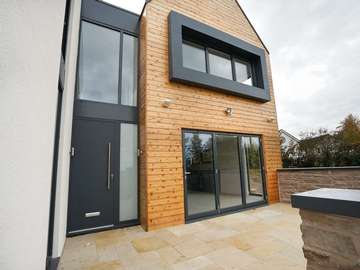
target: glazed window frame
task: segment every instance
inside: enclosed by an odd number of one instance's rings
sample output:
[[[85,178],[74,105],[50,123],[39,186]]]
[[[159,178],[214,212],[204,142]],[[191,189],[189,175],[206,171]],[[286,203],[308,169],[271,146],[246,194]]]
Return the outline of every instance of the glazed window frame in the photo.
[[[200,86],[209,89],[243,97],[263,102],[267,102],[271,100],[268,80],[265,54],[265,50],[255,46],[233,36],[171,10],[168,18],[169,34],[169,81],[176,82],[196,86]],[[188,43],[204,47],[206,52],[206,73],[189,68],[183,66],[183,56],[182,43]],[[209,69],[209,61],[208,56],[209,50],[215,50],[231,56],[233,79],[228,79],[210,74]],[[235,59],[248,63],[251,68],[252,80],[252,86],[236,81]]]

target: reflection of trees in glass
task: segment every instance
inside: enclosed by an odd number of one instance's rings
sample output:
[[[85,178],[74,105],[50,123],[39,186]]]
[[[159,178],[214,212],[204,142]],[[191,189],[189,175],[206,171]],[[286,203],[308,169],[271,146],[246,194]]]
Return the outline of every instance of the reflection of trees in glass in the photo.
[[[205,134],[193,134],[187,133],[185,134],[184,143],[184,147],[185,157],[187,164],[188,165],[204,163],[211,162],[212,160],[212,139],[211,135]]]
[[[258,194],[262,194],[262,184],[261,169],[260,150],[260,146],[259,139],[256,137],[252,137],[248,138],[244,138],[244,142],[246,157],[246,162],[248,173],[249,192],[251,193]]]

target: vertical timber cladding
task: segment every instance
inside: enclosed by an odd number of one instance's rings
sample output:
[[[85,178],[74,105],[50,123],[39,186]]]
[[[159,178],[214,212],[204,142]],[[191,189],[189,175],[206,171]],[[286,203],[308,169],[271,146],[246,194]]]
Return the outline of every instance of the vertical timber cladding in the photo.
[[[168,66],[168,14],[173,10],[262,48],[262,44],[243,13],[234,0],[202,0],[198,1],[188,0],[179,1],[173,0],[153,0],[146,6],[146,15],[143,19],[140,32],[142,47],[140,58],[140,124],[141,130],[140,147],[142,151],[140,170],[140,193],[141,224],[148,230],[184,223],[184,199],[182,145],[182,137],[181,132],[183,128],[240,133],[260,134],[262,138],[268,198],[269,202],[278,201],[278,188],[276,170],[281,167],[280,146],[274,97],[268,53],[266,55],[271,101],[263,103],[198,87],[189,86],[179,83],[169,82]],[[228,106],[233,108],[233,115],[229,117],[223,112]],[[168,108],[163,107],[162,103],[165,98],[173,100]]]

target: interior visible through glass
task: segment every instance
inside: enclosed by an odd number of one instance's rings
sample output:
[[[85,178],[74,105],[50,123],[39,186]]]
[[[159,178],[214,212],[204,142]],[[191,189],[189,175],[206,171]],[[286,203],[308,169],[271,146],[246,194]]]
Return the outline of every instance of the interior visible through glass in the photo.
[[[117,104],[118,102],[118,91],[119,61],[120,33],[116,31],[90,23],[82,21],[81,26],[78,79],[78,99],[85,100]]]
[[[232,72],[232,68],[230,56],[226,57],[216,53],[209,52],[209,66],[210,74],[232,80],[233,78]]]
[[[121,123],[120,130],[120,207],[120,211],[119,216],[121,221],[133,220],[138,218],[138,191],[137,168],[137,125],[133,124]]]
[[[197,214],[216,210],[215,197],[215,182],[213,164],[213,143],[211,134],[201,133],[184,133],[185,176],[187,191],[187,207],[188,215]]]
[[[184,67],[203,72],[206,72],[206,66],[205,49],[200,47],[201,46],[194,46],[187,43],[183,43],[182,45],[183,65]]]
[[[236,206],[242,204],[241,183],[240,170],[238,136],[226,135],[216,135],[216,163],[217,173],[219,181],[219,199],[221,208],[226,208]]]
[[[253,136],[249,137],[242,137],[242,158],[243,162],[245,193],[246,199],[246,203],[250,203],[264,200],[263,181],[261,160],[260,153],[260,141],[258,137]]]
[[[249,64],[243,62],[239,60],[235,60],[235,66],[236,76],[236,80],[241,83],[252,86],[253,84],[250,67]]]
[[[121,91],[121,105],[136,106],[137,104],[137,54],[138,56],[137,49],[138,43],[137,38],[127,34],[123,34],[123,45],[122,64],[122,68]]]

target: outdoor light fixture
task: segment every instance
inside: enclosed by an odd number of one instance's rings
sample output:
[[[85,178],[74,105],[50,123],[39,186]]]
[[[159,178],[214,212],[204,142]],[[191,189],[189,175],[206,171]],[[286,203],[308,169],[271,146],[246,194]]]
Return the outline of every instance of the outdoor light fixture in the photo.
[[[233,108],[229,107],[225,109],[225,112],[227,116],[232,116],[233,112]]]
[[[266,122],[271,123],[272,123],[276,120],[273,118],[268,118],[267,117]]]
[[[171,105],[173,101],[171,99],[167,98],[162,101],[162,106],[166,108],[167,108]]]

